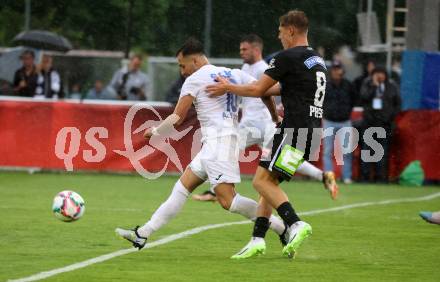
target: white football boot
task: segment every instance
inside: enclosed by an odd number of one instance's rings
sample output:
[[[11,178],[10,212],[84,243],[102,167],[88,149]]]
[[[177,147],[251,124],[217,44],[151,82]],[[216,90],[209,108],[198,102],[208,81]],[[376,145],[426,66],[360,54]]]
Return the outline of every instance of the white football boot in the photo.
[[[116,228],[115,231],[117,235],[131,242],[135,248],[142,249],[145,245],[147,241],[147,238],[140,236],[137,231],[139,227],[138,225],[137,227],[131,230],[124,229],[120,228]]]

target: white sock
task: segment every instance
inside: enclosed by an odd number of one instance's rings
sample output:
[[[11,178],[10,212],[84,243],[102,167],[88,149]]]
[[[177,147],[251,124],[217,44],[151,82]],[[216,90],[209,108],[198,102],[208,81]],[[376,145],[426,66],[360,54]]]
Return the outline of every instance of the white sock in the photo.
[[[229,210],[230,212],[239,214],[253,221],[256,221],[258,203],[250,198],[244,197],[237,193],[232,202]],[[275,231],[280,236],[284,231],[285,227],[283,221],[279,218],[273,215],[269,219],[270,224],[270,228]]]
[[[322,181],[323,179],[323,171],[318,168],[307,161],[305,161],[298,167],[297,172],[301,173],[301,174],[309,176],[317,180]]]
[[[149,221],[144,225],[137,230],[140,236],[148,238],[152,233],[160,229],[164,225],[166,224],[180,212],[190,194],[189,192],[183,185],[179,179],[176,183],[170,195],[166,201],[162,203],[160,207],[156,210]]]
[[[257,243],[265,242],[264,238],[256,237],[252,237],[251,242],[256,244]]]
[[[239,214],[255,222],[257,211],[258,206],[257,202],[249,198],[241,196],[241,195],[237,193],[233,199],[231,205],[229,209],[230,212]]]
[[[269,219],[270,224],[270,228],[279,235],[283,234],[284,230],[285,230],[285,226],[283,221],[278,217],[273,215],[271,215],[271,217]]]

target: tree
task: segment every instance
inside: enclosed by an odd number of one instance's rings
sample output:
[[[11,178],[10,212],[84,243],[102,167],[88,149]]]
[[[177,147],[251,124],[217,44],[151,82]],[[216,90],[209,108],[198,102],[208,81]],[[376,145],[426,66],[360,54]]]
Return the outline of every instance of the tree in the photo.
[[[213,0],[212,55],[216,57],[223,56],[237,56],[240,37],[247,33],[256,33],[265,40],[265,54],[280,50],[281,46],[277,38],[278,20],[279,16],[289,10],[297,8],[305,11],[310,19],[310,40],[312,46],[323,46],[329,55],[342,44],[356,46],[357,32],[356,23],[357,1],[347,0],[330,0],[326,1],[316,0],[257,0],[253,1],[237,0]],[[125,45],[128,5],[128,0],[96,0],[92,1],[66,0],[32,0],[31,29],[45,29],[56,32],[68,38],[76,48],[111,50],[124,50]],[[174,55],[175,51],[189,35],[203,39],[205,0],[134,0],[132,36],[131,40],[133,48],[153,55]],[[24,21],[24,1],[2,0],[0,11],[0,44],[9,47],[14,36],[22,30]]]

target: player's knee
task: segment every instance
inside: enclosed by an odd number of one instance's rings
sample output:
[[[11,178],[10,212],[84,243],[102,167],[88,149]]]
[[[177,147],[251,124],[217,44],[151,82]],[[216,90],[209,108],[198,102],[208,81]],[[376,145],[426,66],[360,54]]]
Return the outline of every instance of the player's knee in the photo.
[[[226,183],[222,183],[215,187],[215,191],[217,198],[217,200],[222,207],[226,210],[229,210],[233,200],[235,193],[234,187],[232,184]]]
[[[227,198],[226,198],[222,196],[217,195],[217,200],[222,207],[223,209],[228,210],[229,210],[231,205],[232,201]]]

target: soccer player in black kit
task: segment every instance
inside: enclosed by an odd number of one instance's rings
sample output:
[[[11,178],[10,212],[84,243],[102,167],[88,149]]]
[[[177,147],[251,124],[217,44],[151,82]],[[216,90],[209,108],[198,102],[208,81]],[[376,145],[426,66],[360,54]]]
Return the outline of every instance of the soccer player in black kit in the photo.
[[[223,78],[217,77],[218,83],[208,86],[207,90],[213,96],[223,95],[227,92],[233,93],[239,96],[258,97],[280,95],[284,108],[284,118],[277,133],[273,138],[270,154],[261,160],[253,180],[253,185],[260,195],[260,202],[251,240],[243,249],[231,258],[242,259],[265,253],[266,246],[264,238],[269,226],[268,218],[272,212],[272,207],[276,209],[279,215],[286,224],[286,241],[283,250],[284,255],[294,255],[297,249],[301,244],[312,232],[311,226],[299,218],[283,190],[279,187],[279,183],[284,180],[289,181],[302,161],[309,158],[320,142],[321,123],[325,93],[327,70],[323,59],[308,44],[307,36],[308,26],[308,19],[304,12],[297,10],[293,10],[280,17],[279,37],[284,49],[272,59],[267,70],[256,83],[245,85],[235,85]],[[330,186],[334,191],[329,192],[337,194],[337,185]]]

